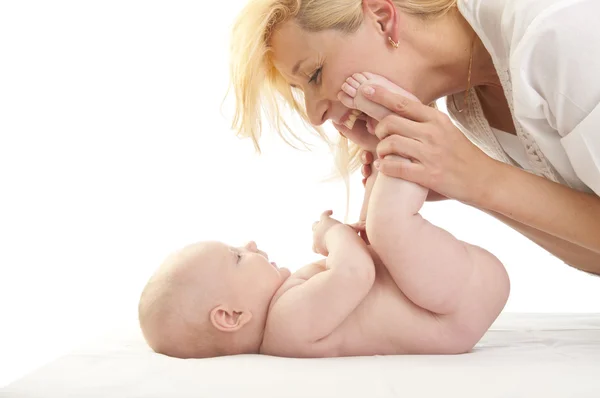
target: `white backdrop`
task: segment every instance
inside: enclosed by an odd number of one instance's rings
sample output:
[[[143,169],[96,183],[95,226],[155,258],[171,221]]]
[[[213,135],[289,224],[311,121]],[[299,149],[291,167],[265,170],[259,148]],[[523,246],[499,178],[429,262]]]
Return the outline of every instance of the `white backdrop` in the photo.
[[[231,99],[226,102],[221,114],[221,102],[228,86],[228,44],[231,21],[245,1],[212,2],[204,1],[39,1],[13,0],[0,3],[0,387],[119,323],[135,319],[138,295],[150,274],[169,252],[195,240],[218,239],[236,245],[253,238],[278,263],[293,270],[317,257],[311,251],[311,224],[322,211],[331,207],[339,217],[345,211],[345,191],[342,182],[319,183],[332,169],[331,159],[324,144],[311,153],[289,148],[272,133],[266,133],[263,156],[255,154],[250,141],[237,139],[230,129]],[[490,250],[504,262],[512,280],[512,294],[505,311],[526,312],[596,312],[600,310],[600,280],[571,269],[493,218],[458,203],[427,203],[422,215],[461,238]],[[353,179],[351,215],[356,217],[363,197],[358,175]]]

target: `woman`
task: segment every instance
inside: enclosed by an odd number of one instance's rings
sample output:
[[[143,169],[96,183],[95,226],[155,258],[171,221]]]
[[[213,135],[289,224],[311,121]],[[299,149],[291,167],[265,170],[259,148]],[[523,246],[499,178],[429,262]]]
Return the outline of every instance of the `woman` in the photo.
[[[467,203],[493,215],[575,268],[600,275],[600,83],[593,83],[600,66],[600,54],[596,49],[600,34],[596,19],[600,12],[600,2],[592,0],[254,0],[245,8],[234,28],[232,46],[232,78],[238,102],[234,124],[240,133],[253,137],[256,146],[260,135],[260,111],[265,108],[278,131],[287,130],[277,98],[281,98],[315,127],[328,120],[363,149],[375,152],[380,158],[376,164],[384,174],[416,182],[443,196]],[[448,111],[455,123],[439,111],[376,86],[370,99],[394,111],[378,129],[381,142],[366,132],[365,121],[357,122],[351,131],[341,125],[349,110],[339,101],[340,89],[347,76],[365,71],[381,75],[415,95],[425,105],[447,96]],[[408,165],[382,159],[389,153],[412,159]],[[368,175],[372,156],[363,152],[364,174]]]

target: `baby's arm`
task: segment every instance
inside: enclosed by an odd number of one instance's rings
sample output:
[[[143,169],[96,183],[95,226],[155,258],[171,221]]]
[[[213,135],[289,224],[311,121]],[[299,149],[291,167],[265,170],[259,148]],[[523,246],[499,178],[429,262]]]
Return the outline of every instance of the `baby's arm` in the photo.
[[[447,314],[455,310],[464,288],[473,272],[474,266],[464,244],[446,231],[433,225],[421,217],[419,213],[428,193],[427,189],[414,183],[384,175],[379,173],[371,194],[367,217],[367,232],[371,245],[388,269],[401,290],[416,305],[438,314]],[[400,157],[390,155],[385,158],[394,158],[401,161],[410,162]]]
[[[325,235],[325,245],[329,254],[326,260],[326,270],[313,276],[305,282],[285,292],[272,309],[285,319],[286,334],[301,339],[300,343],[313,343],[328,336],[348,317],[368,294],[374,282],[375,276],[374,263],[366,245],[351,227],[343,224],[338,224],[330,228]]]

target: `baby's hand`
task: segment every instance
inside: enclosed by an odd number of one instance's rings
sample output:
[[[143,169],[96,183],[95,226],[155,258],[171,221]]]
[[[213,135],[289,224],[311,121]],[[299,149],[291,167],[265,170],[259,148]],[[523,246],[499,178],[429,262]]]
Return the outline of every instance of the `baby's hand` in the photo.
[[[342,223],[330,217],[334,213],[330,210],[321,213],[320,220],[315,222],[312,227],[313,233],[313,251],[320,254],[324,256],[328,256],[328,251],[325,244],[325,236],[327,232],[330,228],[334,226]]]
[[[370,245],[370,243],[367,236],[366,229],[366,221],[362,220],[359,221],[353,224],[348,224],[361,238],[367,245]]]

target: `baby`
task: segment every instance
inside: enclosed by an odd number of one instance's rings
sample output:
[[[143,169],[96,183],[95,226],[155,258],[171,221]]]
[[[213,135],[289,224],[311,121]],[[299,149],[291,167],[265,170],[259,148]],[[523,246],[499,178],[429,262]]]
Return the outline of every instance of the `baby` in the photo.
[[[313,226],[313,250],[327,257],[292,274],[287,269],[278,267],[252,242],[243,247],[233,247],[217,242],[204,242],[191,245],[170,256],[149,281],[142,294],[139,306],[139,320],[145,339],[154,351],[179,358],[195,358],[254,353],[290,357],[325,357],[400,354],[456,354],[468,352],[481,338],[505,306],[509,292],[509,280],[504,267],[495,256],[481,248],[458,240],[448,232],[429,223],[418,214],[429,190],[411,182],[373,173],[366,183],[366,229],[369,244],[358,236],[357,229],[333,219],[331,211],[325,212]],[[390,112],[346,88],[353,106],[377,121]],[[369,80],[397,90],[397,86],[378,76],[354,75],[354,89]]]

